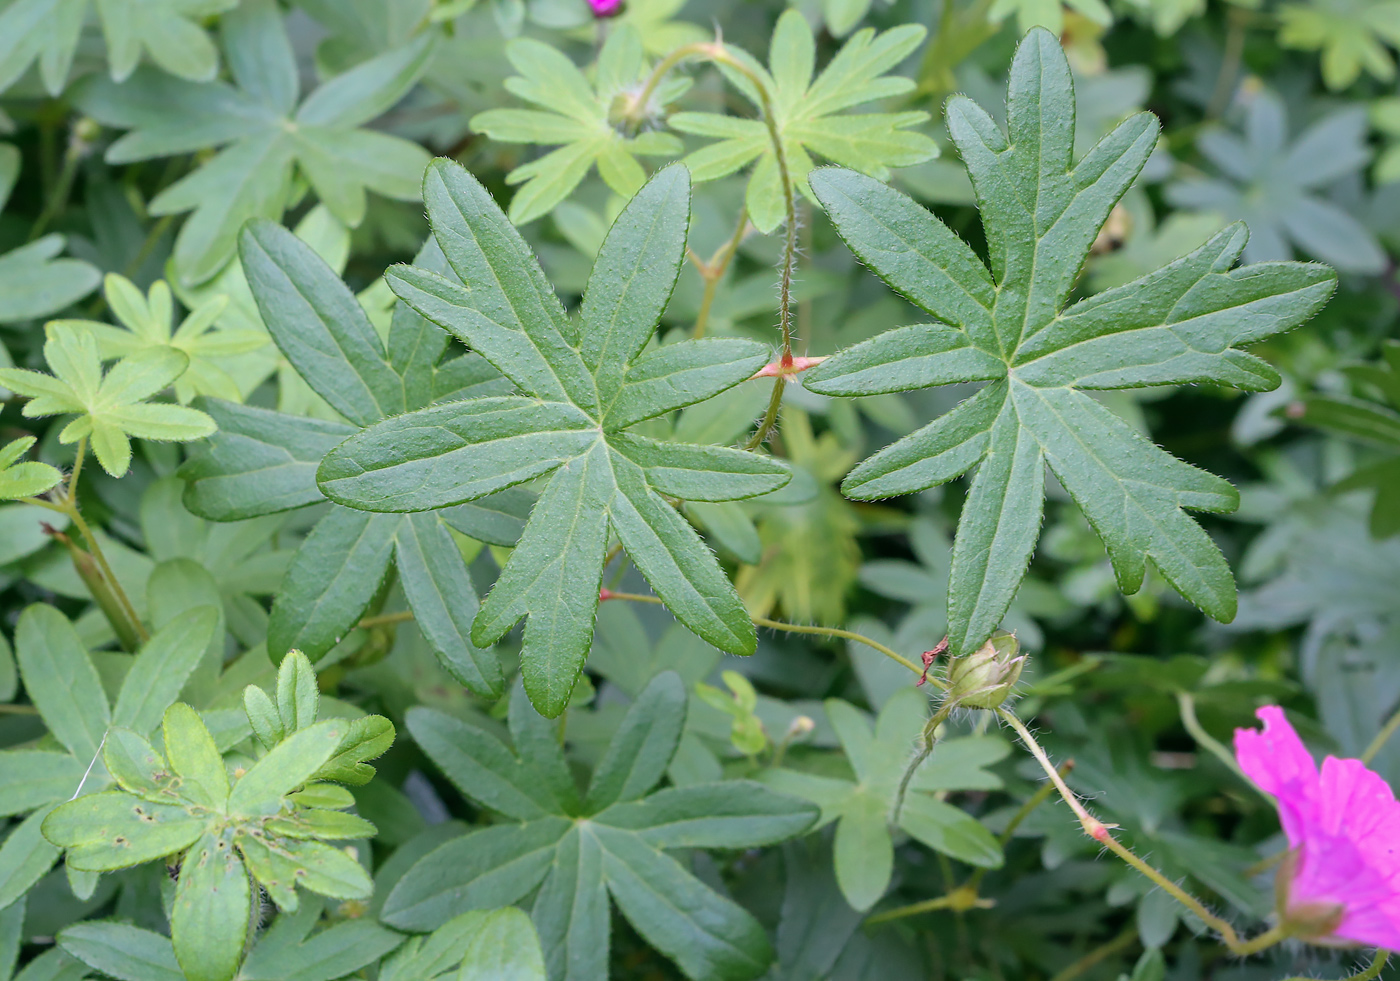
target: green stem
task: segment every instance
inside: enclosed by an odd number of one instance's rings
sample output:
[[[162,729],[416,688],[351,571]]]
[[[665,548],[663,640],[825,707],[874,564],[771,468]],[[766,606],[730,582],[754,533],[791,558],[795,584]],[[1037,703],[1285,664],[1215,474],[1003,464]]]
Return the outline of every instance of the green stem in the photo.
[[[922,733],[922,745],[906,767],[893,801],[889,822],[892,828],[897,825],[909,784],[915,772],[931,754],[938,741],[937,730],[948,718],[956,704],[954,699],[946,698],[936,712],[927,720]]]
[[[52,221],[60,215],[68,202],[75,179],[78,167],[87,150],[87,142],[78,135],[76,129],[71,133],[59,176],[51,192],[47,197],[44,207],[31,229],[27,241],[37,240],[45,231]]]
[[[1178,691],[1177,698],[1181,719],[1184,727],[1197,743],[1216,757],[1234,773],[1247,783],[1254,785],[1240,768],[1232,753],[1202,727],[1196,715],[1194,699],[1190,692]]]
[[[1341,981],[1373,981],[1379,977],[1387,962],[1391,952],[1384,949],[1378,949],[1370,966],[1361,972],[1350,975]],[[1314,980],[1298,976],[1285,979],[1283,981],[1312,981]]]
[[[998,714],[1015,731],[1077,818],[1086,834],[1110,850],[1126,863],[1151,881],[1218,933],[1232,953],[1242,956],[1259,952],[1282,941],[1287,935],[1281,924],[1248,940],[1242,939],[1232,925],[1209,911],[1203,904],[1115,839],[1107,826],[1095,818],[1085,809],[1024,723],[1013,712],[999,707]]]
[[[1080,976],[1106,959],[1131,947],[1137,939],[1138,933],[1136,925],[1132,925],[1110,941],[1096,948],[1052,977],[1051,981],[1069,981]]]
[[[415,615],[410,610],[397,612],[362,618],[356,625],[359,629],[371,629],[376,627],[396,624],[413,620]]]
[[[922,674],[922,669],[906,658],[879,642],[852,631],[842,629],[809,625],[791,624],[760,617],[750,617],[751,621],[757,626],[788,632],[820,635],[851,640],[868,646],[902,665],[916,675]],[[648,595],[605,590],[601,598],[653,604],[664,604],[660,598]],[[930,682],[946,690],[946,682],[934,677],[929,677]]]
[[[1229,106],[1230,99],[1234,92],[1234,81],[1240,70],[1246,37],[1245,33],[1250,17],[1250,11],[1239,7],[1231,7],[1227,15],[1229,24],[1220,68],[1205,114],[1207,119],[1219,118]]]
[[[1386,744],[1400,726],[1400,709],[1397,709],[1376,736],[1365,749],[1360,758],[1363,763],[1369,764],[1373,759]]]
[[[719,283],[725,274],[744,237],[749,224],[747,208],[742,208],[734,234],[707,262],[697,264],[704,282],[703,294],[692,335],[695,340],[704,337],[708,325],[708,321]]]
[[[632,102],[627,117],[639,123],[645,116],[645,109],[659,84],[669,72],[689,58],[709,58],[714,59],[716,50],[723,52],[722,45],[712,42],[699,42],[681,46],[656,65],[640,93]]]

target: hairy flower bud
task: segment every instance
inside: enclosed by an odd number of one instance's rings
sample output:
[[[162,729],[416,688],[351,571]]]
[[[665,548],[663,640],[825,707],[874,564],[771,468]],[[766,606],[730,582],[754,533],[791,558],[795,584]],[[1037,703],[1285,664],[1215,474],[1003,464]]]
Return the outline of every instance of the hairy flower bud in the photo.
[[[947,698],[960,707],[984,709],[995,709],[1009,697],[1022,672],[1026,656],[1019,654],[1019,644],[1013,634],[999,630],[975,652],[953,660],[948,669],[947,679],[950,685]]]
[[[589,5],[595,17],[601,18],[613,16],[620,12],[622,4],[622,0],[589,0]]]

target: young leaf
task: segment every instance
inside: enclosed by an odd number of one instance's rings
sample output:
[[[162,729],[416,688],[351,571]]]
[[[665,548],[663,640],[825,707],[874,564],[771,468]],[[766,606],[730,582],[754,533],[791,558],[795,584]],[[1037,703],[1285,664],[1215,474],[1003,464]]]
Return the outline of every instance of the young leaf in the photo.
[[[50,465],[34,461],[18,462],[36,441],[35,437],[24,437],[12,441],[0,449],[0,498],[11,500],[44,494],[63,480],[62,474]]]
[[[1004,758],[1010,748],[1003,740],[971,737],[941,742],[913,775],[898,816],[890,813],[913,746],[927,718],[927,698],[907,686],[888,700],[879,715],[873,732],[865,715],[848,703],[832,699],[826,703],[827,713],[856,776],[855,782],[780,768],[767,771],[762,781],[772,788],[811,800],[822,808],[822,823],[837,821],[834,849],[836,878],[850,906],[863,912],[879,900],[889,886],[894,856],[890,827],[894,824],[925,845],[968,864],[995,869],[1002,864],[1001,849],[990,833],[974,817],[933,797],[934,792],[956,789],[996,789],[1000,780],[980,768]]]
[[[722,392],[753,374],[767,356],[760,344],[736,339],[691,340],[642,353],[671,294],[685,249],[690,182],[683,167],[666,168],[621,213],[602,247],[582,305],[579,340],[528,248],[482,186],[458,165],[439,160],[430,168],[424,190],[436,238],[467,289],[418,267],[397,266],[387,276],[401,299],[482,354],[526,394],[437,405],[378,423],[334,450],[322,463],[317,477],[326,496],[346,505],[385,512],[425,510],[459,504],[542,475],[550,478],[519,543],[474,621],[471,641],[485,647],[527,616],[522,661],[526,687],[535,706],[551,718],[563,710],[584,663],[591,639],[610,524],[631,558],[678,619],[713,645],[733,653],[752,653],[756,642],[752,624],[730,582],[693,530],[662,495],[701,500],[729,500],[765,493],[788,483],[789,470],[770,458],[727,448],[662,442],[626,431],[634,424]]]
[[[239,229],[251,217],[279,218],[292,201],[293,175],[305,179],[332,213],[348,226],[358,225],[366,213],[366,190],[405,200],[415,199],[427,156],[422,147],[388,134],[360,127],[395,104],[424,72],[433,49],[433,32],[426,32],[402,47],[377,56],[324,83],[298,104],[298,71],[281,13],[273,0],[246,0],[221,20],[223,41],[235,87],[220,81],[182,83],[148,68],[121,84],[99,80],[81,95],[85,111],[102,123],[131,131],[107,150],[108,163],[125,163],[219,147],[218,152],[198,169],[161,192],[150,204],[153,215],[193,212],[177,236],[173,260],[181,283],[189,287],[211,278],[232,258]]]
[[[1287,3],[1278,8],[1279,27],[1278,42],[1282,47],[1321,52],[1322,77],[1327,87],[1335,91],[1348,88],[1364,71],[1382,82],[1389,82],[1395,77],[1395,61],[1387,46],[1400,48],[1400,6],[1390,0],[1354,5],[1338,0],[1313,0],[1308,3]]]
[[[1139,280],[1065,307],[1084,257],[1102,225],[1155,146],[1157,122],[1146,112],[1125,120],[1071,170],[1074,100],[1068,62],[1050,33],[1036,29],[1020,46],[1010,75],[1009,139],[978,106],[961,96],[948,103],[949,126],[979,193],[993,271],[943,224],[906,197],[866,177],[836,169],[814,175],[813,188],[850,248],[912,302],[943,322],[899,328],[842,352],[807,372],[807,387],[830,395],[864,395],[961,382],[990,382],[955,409],[858,465],[842,484],[847,496],[867,500],[915,492],[950,480],[978,465],[955,541],[949,592],[950,653],[956,657],[976,649],[999,625],[1021,581],[1039,533],[1045,469],[1048,464],[1106,543],[1121,589],[1130,593],[1140,588],[1149,560],[1181,594],[1220,621],[1234,617],[1235,584],[1220,550],[1182,510],[1231,511],[1239,498],[1229,483],[1185,464],[1144,440],[1087,394],[1086,390],[1207,382],[1263,391],[1278,384],[1279,375],[1261,360],[1232,348],[1298,325],[1318,310],[1334,288],[1335,274],[1326,267],[1274,262],[1230,270],[1247,242],[1243,226],[1228,227],[1194,252]]]
[[[490,109],[471,118],[471,128],[496,140],[562,146],[513,170],[506,176],[507,184],[524,184],[511,201],[510,218],[520,226],[545,214],[570,195],[594,166],[611,189],[624,198],[631,198],[647,179],[637,156],[673,156],[681,152],[681,143],[674,135],[652,130],[629,138],[620,131],[621,121],[613,118],[613,106],[637,85],[647,71],[640,33],[625,24],[609,34],[599,54],[594,84],[561,52],[541,41],[517,37],[506,46],[507,56],[520,75],[505,80],[507,90],[543,109]],[[678,96],[685,84],[669,86],[653,102],[660,107]]]
[[[174,387],[178,401],[187,405],[195,396],[206,395],[241,402],[239,386],[218,361],[266,346],[268,339],[263,332],[244,329],[212,329],[227,306],[228,298],[222,294],[211,296],[192,310],[173,330],[174,304],[168,284],[156,280],[146,297],[126,278],[110,272],[104,282],[104,295],[113,313],[125,329],[94,321],[59,321],[90,331],[97,340],[102,359],[121,358],[144,350],[167,348],[181,352],[188,359],[185,371],[177,378]]]
[[[408,722],[415,738],[464,795],[523,822],[493,826],[448,842],[422,858],[401,878],[385,902],[382,918],[391,925],[414,930],[437,929],[461,906],[509,905],[538,888],[531,916],[539,933],[550,975],[577,981],[603,981],[607,977],[609,928],[608,894],[637,931],[694,979],[752,979],[764,971],[772,955],[765,934],[750,914],[700,881],[665,851],[682,847],[752,848],[802,833],[816,817],[815,808],[747,781],[728,781],[645,795],[670,763],[686,713],[680,678],[664,671],[639,695],[607,750],[582,815],[571,815],[555,786],[558,745],[551,754],[537,740],[553,731],[520,698],[511,706],[510,723],[515,753],[488,734],[431,710],[415,709]]]
[[[175,381],[185,370],[188,362],[184,354],[169,348],[150,348],[123,358],[103,376],[95,337],[85,328],[63,323],[51,324],[43,350],[53,376],[26,369],[0,369],[0,383],[29,398],[22,413],[29,418],[66,414],[78,416],[61,429],[59,441],[68,444],[88,436],[100,464],[115,478],[126,474],[131,458],[130,437],[167,441],[190,441],[211,434],[215,427],[213,420],[197,409],[145,401]]]
[[[251,927],[251,894],[248,871],[233,844],[232,835],[205,834],[190,850],[183,860],[170,919],[172,940],[176,958],[188,981],[231,981],[237,973]]]
[[[909,166],[936,157],[939,148],[930,138],[912,129],[929,119],[925,111],[838,115],[856,105],[903,95],[915,87],[912,79],[885,75],[916,49],[927,33],[923,27],[909,23],[877,35],[873,29],[863,29],[850,38],[814,82],[815,40],[803,14],[790,9],[780,17],[772,38],[768,72],[739,49],[729,48],[731,55],[744,61],[773,95],[772,111],[796,188],[811,199],[807,177],[814,166],[812,154],[885,180],[891,167]],[[680,112],[667,119],[672,129],[720,140],[689,155],[685,161],[697,181],[715,180],[757,161],[745,195],[749,217],[759,230],[768,234],[786,218],[781,179],[766,122],[710,113]],[[731,71],[730,76],[742,93],[762,110],[762,104],[751,83]]]

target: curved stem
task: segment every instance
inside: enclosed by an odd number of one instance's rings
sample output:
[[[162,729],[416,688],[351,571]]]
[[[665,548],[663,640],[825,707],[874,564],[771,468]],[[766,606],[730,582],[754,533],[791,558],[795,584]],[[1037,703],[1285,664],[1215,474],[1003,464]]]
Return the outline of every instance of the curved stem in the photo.
[[[1201,747],[1207,750],[1250,786],[1254,786],[1253,782],[1244,774],[1234,757],[1226,747],[1208,733],[1201,725],[1196,715],[1194,699],[1190,692],[1178,691],[1177,698],[1181,719],[1185,729]]]
[[[897,825],[909,784],[915,772],[931,754],[938,741],[937,730],[946,720],[957,703],[953,698],[945,698],[939,709],[926,721],[922,734],[922,745],[905,769],[891,807],[889,823],[893,829]]]
[[[679,47],[656,65],[642,89],[632,102],[628,116],[636,121],[640,121],[645,115],[645,109],[657,87],[667,74],[688,58],[697,57],[705,57],[714,58],[716,49],[722,50],[722,46],[712,42],[697,42]]]
[[[1013,712],[1000,707],[997,712],[1014,731],[1042,768],[1054,786],[1079,820],[1082,828],[1087,835],[1104,846],[1171,896],[1219,934],[1232,953],[1242,956],[1259,952],[1282,941],[1287,935],[1282,925],[1276,926],[1248,940],[1242,939],[1232,925],[1209,911],[1202,903],[1114,838],[1109,828],[1091,815],[1068,786],[1041,746],[1021,720]]]
[[[761,617],[751,617],[751,621],[757,626],[788,632],[820,635],[851,640],[868,646],[902,665],[916,675],[922,674],[922,669],[906,658],[879,642],[852,631],[836,628],[786,623]],[[613,591],[604,589],[600,597],[601,600],[620,600],[665,605],[660,598],[648,595]],[[946,690],[947,684],[941,679],[930,677],[930,682]]]
[[[1127,928],[1116,937],[1091,951],[1055,975],[1050,981],[1069,981],[1080,976],[1106,959],[1131,947],[1138,937],[1138,931],[1135,924]]]
[[[86,150],[86,143],[78,138],[76,133],[71,135],[58,178],[46,201],[43,209],[31,228],[27,241],[37,240],[46,230],[53,220],[61,214],[68,202],[80,162]]]
[[[1378,949],[1370,966],[1361,972],[1350,975],[1341,981],[1373,981],[1379,977],[1388,960],[1391,952],[1384,949]],[[1313,981],[1315,980],[1299,976],[1284,979],[1284,981]]]
[[[692,335],[696,339],[704,337],[708,325],[708,321],[719,283],[725,274],[749,226],[747,207],[741,208],[739,220],[731,238],[706,262],[700,262],[697,257],[696,264],[700,271],[704,282],[702,298]]]
[[[363,618],[355,625],[361,629],[371,629],[375,627],[390,625],[409,621],[414,619],[413,611],[400,611]]]

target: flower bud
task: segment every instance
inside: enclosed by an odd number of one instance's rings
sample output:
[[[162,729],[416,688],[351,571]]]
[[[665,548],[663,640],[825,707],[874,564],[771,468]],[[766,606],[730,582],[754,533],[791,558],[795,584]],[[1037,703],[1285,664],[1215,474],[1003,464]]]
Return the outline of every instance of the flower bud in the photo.
[[[600,18],[611,17],[619,13],[622,5],[622,0],[589,0],[589,5],[595,17]]]
[[[815,721],[806,715],[798,715],[792,721],[788,728],[786,735],[787,740],[795,740],[809,735],[815,728]]]
[[[947,698],[961,707],[983,709],[995,709],[1009,697],[1021,674],[1026,656],[1018,654],[1020,645],[1013,634],[999,630],[975,652],[953,660],[949,667],[947,677],[950,686]]]

